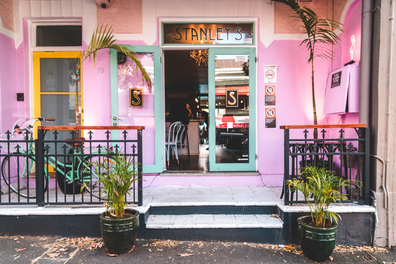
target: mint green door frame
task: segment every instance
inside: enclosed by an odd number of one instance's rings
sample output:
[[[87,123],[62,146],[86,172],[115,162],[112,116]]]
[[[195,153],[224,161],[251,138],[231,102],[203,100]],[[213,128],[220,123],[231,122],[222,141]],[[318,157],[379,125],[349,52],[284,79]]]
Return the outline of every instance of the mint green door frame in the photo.
[[[209,78],[209,124],[209,167],[210,171],[256,171],[256,92],[256,48],[209,48],[208,74]],[[249,55],[249,131],[249,163],[216,163],[215,151],[216,149],[215,120],[215,55]]]
[[[155,164],[151,165],[147,165],[143,164],[143,173],[160,173],[163,171],[162,166],[162,138],[161,111],[162,107],[161,94],[161,64],[160,60],[161,56],[161,50],[159,46],[150,46],[134,45],[130,48],[137,53],[154,53],[154,85],[153,89],[154,93],[154,98],[155,130],[155,154]],[[111,48],[110,55],[111,97],[111,124],[116,122],[118,126],[118,120],[113,120],[113,117],[119,117],[118,94],[118,82],[117,51],[112,49]],[[119,138],[119,134],[118,131],[112,133],[112,138],[116,140]],[[143,152],[144,150],[144,141],[143,143]]]

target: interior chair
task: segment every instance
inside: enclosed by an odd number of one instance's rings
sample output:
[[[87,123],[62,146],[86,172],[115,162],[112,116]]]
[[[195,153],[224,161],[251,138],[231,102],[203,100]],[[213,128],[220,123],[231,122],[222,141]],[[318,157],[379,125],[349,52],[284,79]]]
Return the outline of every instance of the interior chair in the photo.
[[[183,155],[183,147],[187,147],[188,153],[189,157],[190,156],[189,143],[187,130],[187,126],[185,124],[181,124],[181,131],[179,135],[178,142],[177,140],[177,145],[180,146],[180,150],[182,155]],[[183,139],[185,134],[185,138],[186,144]]]
[[[167,138],[165,143],[167,158],[167,163],[169,167],[170,162],[169,155],[170,149],[172,149],[172,155],[175,154],[178,165],[179,163],[177,148],[178,141],[179,135],[181,131],[181,127],[182,123],[180,121],[176,121],[171,124],[169,128]]]

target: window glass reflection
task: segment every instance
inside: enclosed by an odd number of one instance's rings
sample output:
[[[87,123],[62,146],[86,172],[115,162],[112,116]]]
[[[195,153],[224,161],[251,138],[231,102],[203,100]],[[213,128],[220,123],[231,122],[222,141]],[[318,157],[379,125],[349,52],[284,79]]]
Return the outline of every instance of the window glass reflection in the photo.
[[[249,163],[249,82],[249,55],[217,55],[215,61],[215,115],[216,137],[216,163]]]

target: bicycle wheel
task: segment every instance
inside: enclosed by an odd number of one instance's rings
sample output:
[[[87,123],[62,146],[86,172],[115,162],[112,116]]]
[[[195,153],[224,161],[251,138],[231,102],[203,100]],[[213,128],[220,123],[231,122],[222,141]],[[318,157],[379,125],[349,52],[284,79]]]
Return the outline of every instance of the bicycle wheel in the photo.
[[[96,155],[98,156],[87,157],[80,163],[79,168],[79,172],[80,178],[85,185],[88,192],[92,194],[95,197],[105,201],[107,200],[105,190],[103,184],[99,180],[99,175],[103,175],[107,172],[102,169],[97,168],[94,164],[97,162],[109,162],[109,164],[113,164],[116,162],[112,158]]]
[[[4,159],[2,163],[1,170],[3,178],[9,189],[23,197],[30,198],[36,198],[36,183],[35,179],[36,175],[36,161],[30,157],[18,156],[9,156]],[[44,172],[44,193],[47,189],[47,174],[48,173]]]

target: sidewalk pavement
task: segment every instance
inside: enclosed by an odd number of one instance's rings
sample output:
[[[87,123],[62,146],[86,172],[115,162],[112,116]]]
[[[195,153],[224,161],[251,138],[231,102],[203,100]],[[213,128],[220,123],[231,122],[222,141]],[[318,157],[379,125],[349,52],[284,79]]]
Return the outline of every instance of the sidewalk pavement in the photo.
[[[198,263],[244,263],[316,263],[304,257],[298,245],[276,245],[247,243],[225,242],[183,241],[138,239],[134,249],[128,253],[116,256],[109,254],[103,246],[100,238],[67,238],[40,236],[0,236],[0,263],[34,263],[38,264],[55,263],[81,264],[100,263]],[[337,246],[330,259],[323,263],[396,263],[396,250],[392,249],[351,246]]]

